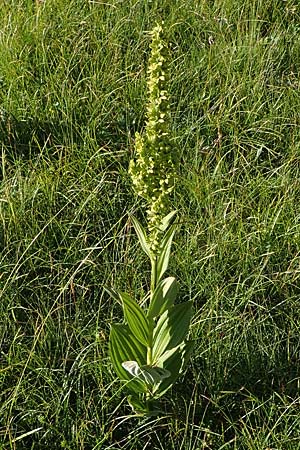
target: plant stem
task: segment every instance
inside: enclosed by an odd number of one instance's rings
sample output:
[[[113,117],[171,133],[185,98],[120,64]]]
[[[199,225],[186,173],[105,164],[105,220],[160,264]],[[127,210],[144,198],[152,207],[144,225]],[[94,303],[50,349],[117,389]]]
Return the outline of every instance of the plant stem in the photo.
[[[155,322],[154,324],[154,319],[150,318],[149,319],[149,344],[147,348],[147,365],[152,365],[153,361],[153,334],[154,328]]]
[[[151,258],[151,279],[150,298],[150,302],[151,302],[153,294],[155,290],[157,283],[157,256],[153,256],[155,257]]]
[[[147,348],[147,363],[148,365],[152,365],[153,361],[153,356],[152,352],[153,348],[153,333],[155,324],[153,318],[149,318],[149,344]],[[151,258],[151,276],[150,297],[150,303],[151,303],[155,289],[156,289],[157,281],[157,257],[155,256]]]

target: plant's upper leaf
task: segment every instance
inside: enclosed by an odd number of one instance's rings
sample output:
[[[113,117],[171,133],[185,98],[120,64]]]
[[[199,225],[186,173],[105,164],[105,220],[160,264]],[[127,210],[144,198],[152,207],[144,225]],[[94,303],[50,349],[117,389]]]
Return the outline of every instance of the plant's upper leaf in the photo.
[[[160,227],[159,227],[162,232],[166,231],[166,230],[170,224],[171,221],[176,214],[177,212],[177,210],[173,210],[175,211],[172,211],[162,219]]]
[[[173,237],[175,233],[177,225],[173,224],[166,233],[162,240],[159,254],[157,258],[156,266],[157,274],[157,282],[159,282],[164,274],[168,267],[169,260],[171,248]]]
[[[174,306],[164,312],[161,316],[154,330],[153,337],[153,358],[155,362],[166,350],[169,350],[184,342],[188,332],[192,313],[192,302],[185,302]]]
[[[149,257],[151,260],[151,252],[147,241],[147,237],[145,229],[143,227],[137,219],[133,216],[131,216],[131,219],[136,232],[140,243],[142,248],[144,251]]]
[[[157,286],[153,294],[150,304],[148,312],[148,318],[154,318],[163,313],[173,305],[177,295],[178,291],[178,283],[174,277],[169,277],[160,281]]]
[[[145,313],[142,308],[138,305],[136,301],[130,297],[127,293],[120,293],[120,296],[123,303],[124,313],[125,319],[131,331],[138,340],[143,344],[147,346],[150,338],[149,333],[150,335],[149,326],[149,321]]]

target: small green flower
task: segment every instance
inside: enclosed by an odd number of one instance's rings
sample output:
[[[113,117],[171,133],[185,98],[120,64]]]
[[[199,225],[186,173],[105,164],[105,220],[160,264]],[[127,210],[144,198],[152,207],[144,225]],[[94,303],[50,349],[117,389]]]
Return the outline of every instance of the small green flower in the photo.
[[[167,47],[163,39],[163,30],[161,25],[157,25],[152,31],[151,55],[149,60],[147,85],[149,102],[147,108],[147,120],[144,134],[136,133],[135,140],[136,161],[130,160],[129,172],[136,192],[148,202],[148,208],[147,212],[148,218],[149,242],[152,251],[155,255],[158,251],[161,220],[168,212],[169,195],[173,190],[176,176],[172,151],[172,144],[169,133],[170,109],[168,91],[169,76],[168,71],[168,56]]]

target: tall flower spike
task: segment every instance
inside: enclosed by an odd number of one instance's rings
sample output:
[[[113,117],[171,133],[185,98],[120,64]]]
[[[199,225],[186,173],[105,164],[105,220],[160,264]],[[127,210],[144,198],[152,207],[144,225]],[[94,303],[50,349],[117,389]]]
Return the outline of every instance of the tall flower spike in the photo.
[[[135,140],[136,161],[130,160],[129,171],[136,193],[144,198],[149,203],[147,211],[150,249],[156,255],[159,248],[159,237],[162,218],[168,213],[168,206],[169,196],[174,187],[175,179],[175,169],[172,154],[172,146],[169,134],[170,108],[169,104],[168,87],[169,76],[168,69],[168,54],[166,45],[163,39],[163,30],[161,25],[157,25],[151,32],[152,41],[151,46],[151,54],[147,74],[148,99],[146,128],[144,134],[136,133]]]

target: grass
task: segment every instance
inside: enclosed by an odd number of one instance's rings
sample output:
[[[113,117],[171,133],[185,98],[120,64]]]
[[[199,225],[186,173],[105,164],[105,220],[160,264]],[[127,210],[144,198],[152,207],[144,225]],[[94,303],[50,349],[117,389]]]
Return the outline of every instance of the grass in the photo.
[[[0,217],[1,263],[0,290],[0,448],[9,449],[205,450],[300,450],[299,375],[300,366],[299,267],[300,256],[299,173],[299,44],[299,7],[296,0],[227,0],[222,2],[186,0],[89,2],[84,0],[34,2],[17,0],[5,0],[1,9],[0,59],[1,151]],[[107,353],[109,326],[121,317],[121,311],[103,291],[104,284],[111,284],[140,296],[149,279],[149,270],[126,213],[133,211],[142,218],[142,203],[134,196],[127,170],[133,147],[134,132],[143,128],[146,98],[145,69],[149,53],[147,31],[163,16],[168,30],[171,53],[172,134],[180,162],[180,178],[172,203],[180,211],[182,226],[173,246],[170,274],[179,278],[182,300],[193,299],[195,308],[192,335],[198,341],[190,367],[166,399],[166,416],[155,419],[139,419],[130,415],[121,386],[115,380]]]

